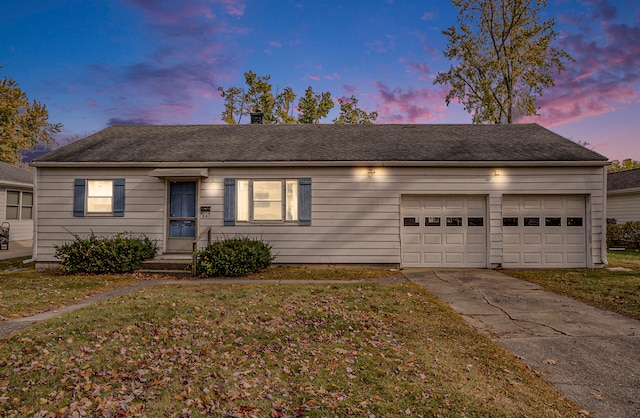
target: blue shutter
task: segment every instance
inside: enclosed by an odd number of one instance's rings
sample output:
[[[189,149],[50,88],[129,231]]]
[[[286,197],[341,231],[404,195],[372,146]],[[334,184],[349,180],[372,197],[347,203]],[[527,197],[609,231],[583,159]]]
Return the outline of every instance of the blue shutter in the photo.
[[[86,179],[75,179],[74,181],[73,216],[76,217],[83,217],[85,210],[85,199]]]
[[[311,225],[312,211],[312,199],[311,182],[311,178],[299,178],[299,221],[300,225]]]
[[[113,179],[113,217],[124,217],[125,201],[125,178]]]
[[[223,211],[224,221],[224,226],[234,226],[236,217],[236,178],[224,178],[224,207]]]

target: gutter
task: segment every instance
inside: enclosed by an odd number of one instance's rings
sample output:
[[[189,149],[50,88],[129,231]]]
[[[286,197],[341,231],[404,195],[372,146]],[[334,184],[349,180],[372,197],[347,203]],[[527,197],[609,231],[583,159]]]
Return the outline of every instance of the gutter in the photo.
[[[499,167],[601,167],[611,164],[607,161],[421,161],[371,161],[364,160],[360,161],[223,161],[181,162],[177,161],[169,162],[138,162],[134,161],[122,162],[106,162],[102,161],[82,162],[35,162],[30,164],[35,167],[82,168],[88,167],[93,168],[97,166],[104,168],[143,167],[161,168],[166,167],[186,167],[190,168],[213,167],[219,168],[228,167],[357,167],[365,166],[380,167]]]

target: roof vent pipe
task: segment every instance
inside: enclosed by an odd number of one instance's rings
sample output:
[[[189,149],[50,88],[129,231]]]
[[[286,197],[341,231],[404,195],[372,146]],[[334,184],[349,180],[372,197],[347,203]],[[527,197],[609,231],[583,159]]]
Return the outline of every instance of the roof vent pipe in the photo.
[[[251,124],[264,124],[264,114],[260,111],[255,111],[257,112],[252,112],[250,115],[250,120]]]

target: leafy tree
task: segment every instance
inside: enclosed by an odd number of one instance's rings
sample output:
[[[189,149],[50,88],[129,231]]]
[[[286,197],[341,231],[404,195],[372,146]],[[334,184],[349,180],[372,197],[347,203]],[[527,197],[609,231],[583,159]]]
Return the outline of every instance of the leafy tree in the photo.
[[[633,169],[640,168],[640,162],[629,158],[622,161],[617,160],[613,160],[608,168],[608,172],[616,172],[629,170]]]
[[[446,97],[447,106],[455,98],[472,114],[474,123],[512,123],[516,117],[536,114],[536,98],[542,94],[543,89],[554,85],[553,73],[565,70],[565,62],[572,59],[569,54],[550,45],[558,35],[554,29],[555,19],[541,20],[541,11],[547,4],[547,0],[452,0],[453,5],[458,9],[458,27],[452,26],[442,32],[448,37],[448,45],[444,55],[453,62],[448,72],[440,72],[433,84],[448,84],[451,88]]]
[[[30,102],[25,94],[14,80],[4,77],[0,82],[0,161],[16,165],[20,163],[20,152],[32,149],[39,144],[55,144],[54,134],[60,132],[62,125],[49,123],[46,106],[36,101]]]
[[[319,94],[314,93],[310,85],[305,91],[305,95],[301,97],[298,103],[298,108],[299,112],[298,121],[300,123],[319,123],[319,121],[327,116],[329,112],[334,106],[334,102],[332,101],[330,92],[323,92]]]
[[[222,114],[222,120],[229,124],[240,124],[243,115],[248,115],[253,112],[260,111],[264,116],[264,123],[269,124],[318,123],[327,116],[334,105],[330,92],[315,93],[310,85],[297,103],[297,117],[294,113],[294,102],[296,95],[291,87],[285,87],[282,92],[274,95],[269,76],[260,76],[251,71],[244,73],[246,89],[233,86],[226,88],[219,87],[218,89],[224,101],[225,108]],[[367,113],[357,108],[357,99],[353,95],[349,101],[338,99],[341,106],[341,116],[333,121],[336,123],[373,123],[378,116],[377,112]]]
[[[340,116],[332,121],[336,124],[373,124],[378,116],[377,110],[369,113],[362,110],[357,107],[358,100],[353,94],[350,99],[346,100],[342,99],[338,99],[340,106]]]

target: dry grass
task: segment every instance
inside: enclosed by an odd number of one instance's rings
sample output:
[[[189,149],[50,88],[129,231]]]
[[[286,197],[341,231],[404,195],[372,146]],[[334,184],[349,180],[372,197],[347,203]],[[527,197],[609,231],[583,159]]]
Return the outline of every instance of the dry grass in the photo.
[[[315,417],[336,416],[380,417],[411,416],[496,416],[562,417],[579,416],[576,407],[564,399],[547,383],[486,337],[478,334],[453,311],[423,289],[411,283],[390,284],[366,283],[333,285],[320,284],[160,285],[123,297],[107,300],[93,307],[40,324],[4,341],[0,349],[0,414],[4,416],[162,416]]]

